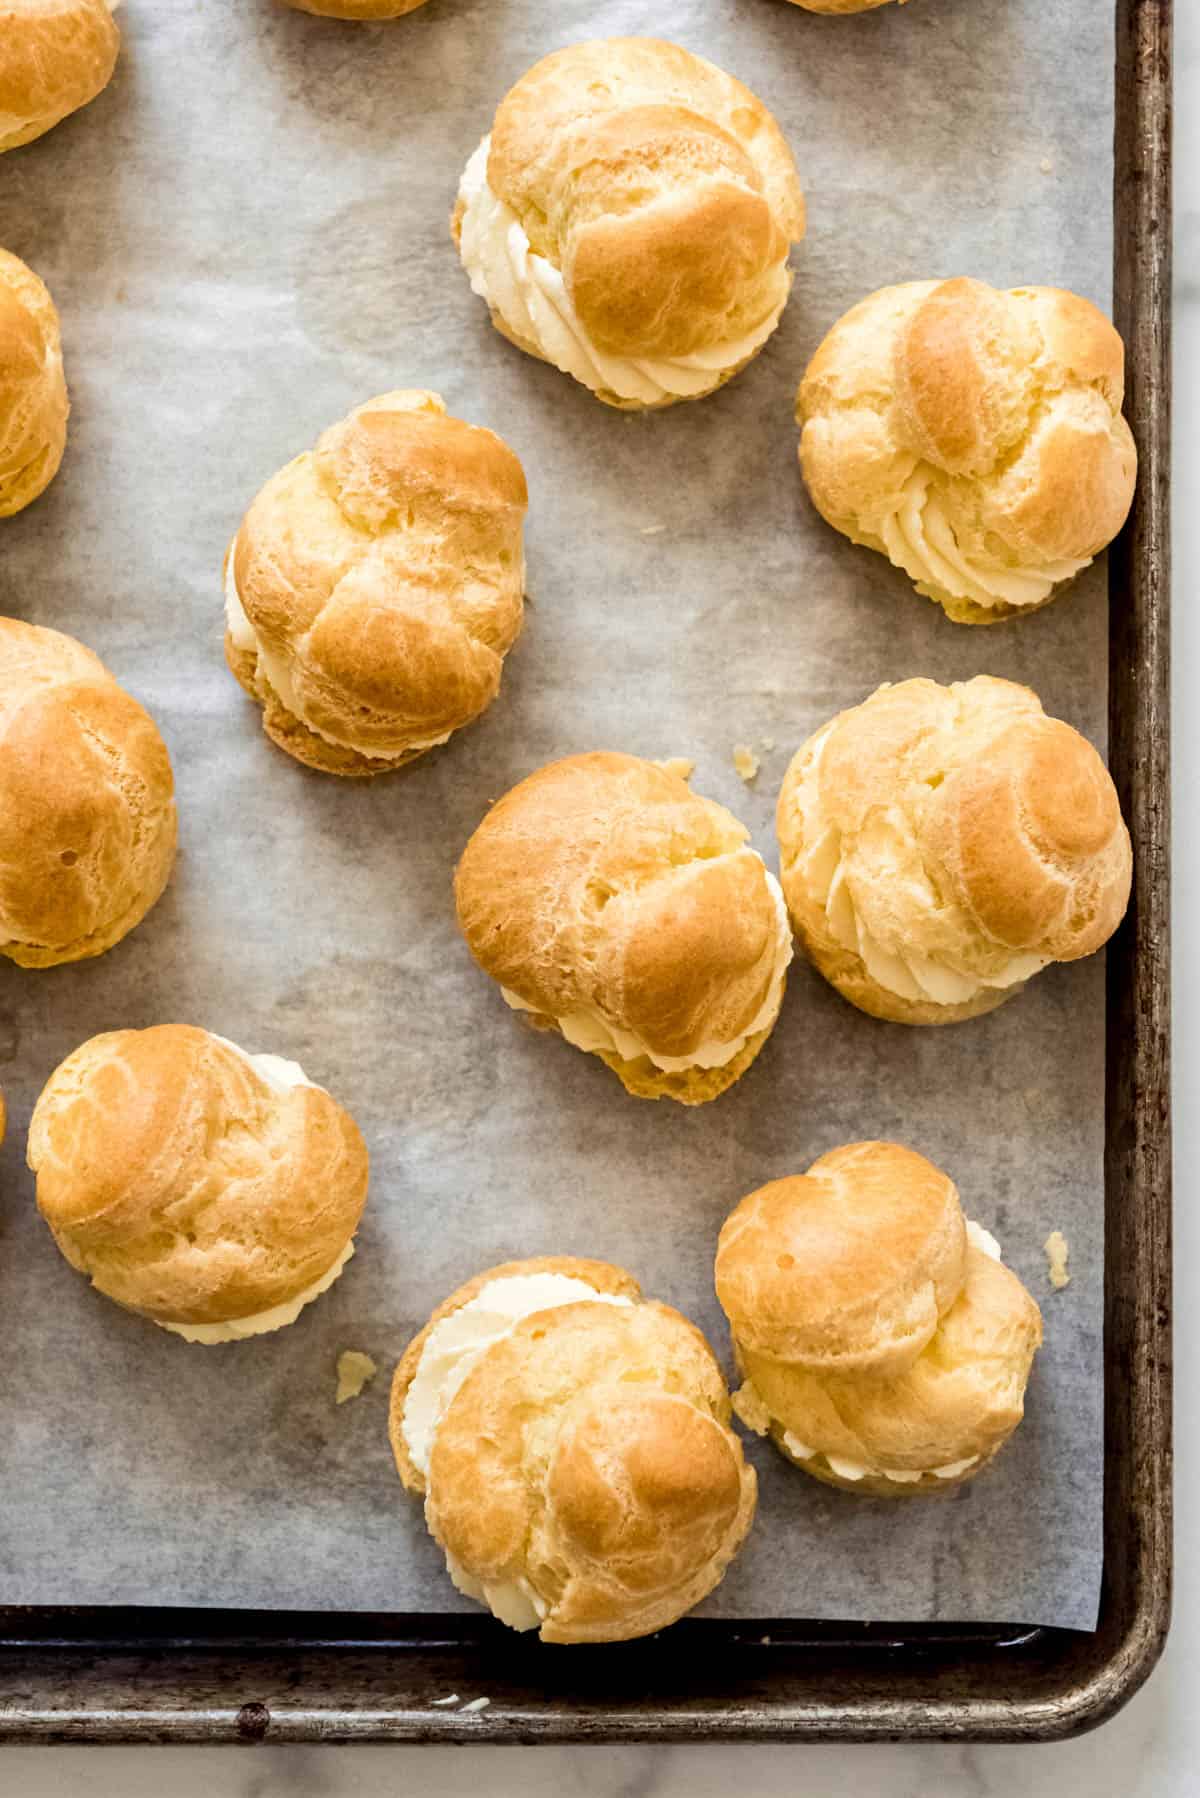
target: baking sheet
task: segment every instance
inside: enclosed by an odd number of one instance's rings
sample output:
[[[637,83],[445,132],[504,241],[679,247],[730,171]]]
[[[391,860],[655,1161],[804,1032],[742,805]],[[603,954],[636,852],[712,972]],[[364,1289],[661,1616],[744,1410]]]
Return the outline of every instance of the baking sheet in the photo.
[[[790,752],[816,725],[885,679],[994,673],[1034,684],[1050,709],[1103,743],[1106,627],[1102,567],[1048,611],[995,631],[953,627],[880,558],[846,544],[811,513],[796,475],[792,395],[807,355],[842,309],[880,283],[943,273],[1064,284],[1109,304],[1112,18],[1075,0],[921,0],[852,20],[816,19],[774,0],[681,0],[672,11],[624,0],[492,0],[439,0],[394,26],[343,28],[252,1],[221,11],[164,0],[122,8],[125,54],[111,91],[42,142],[0,161],[0,242],[38,267],[60,303],[74,410],[67,464],[44,500],[0,529],[0,607],[87,640],[154,713],[172,749],[179,789],[182,855],[169,893],[138,931],[101,961],[41,974],[0,965],[0,1074],[11,1108],[0,1195],[1,1604],[160,1604],[400,1611],[465,1609],[394,1476],[385,1436],[387,1374],[405,1341],[443,1294],[482,1266],[526,1252],[577,1252],[620,1260],[728,1347],[710,1276],[719,1222],[743,1193],[858,1135],[898,1136],[941,1163],[1042,1303],[1047,1324],[1022,1431],[986,1477],[933,1503],[894,1505],[831,1493],[751,1441],[762,1497],[750,1543],[702,1615],[1095,1624],[1101,1557],[1103,959],[1049,971],[995,1016],[946,1031],[908,1031],[864,1018],[798,965],[778,1028],[747,1078],[702,1110],[635,1103],[598,1061],[520,1027],[457,938],[448,887],[455,857],[489,801],[548,758],[601,745],[696,759],[695,788],[732,806],[773,863],[773,804]],[[664,31],[746,79],[773,107],[794,147],[811,208],[792,301],[763,356],[713,399],[647,417],[622,417],[498,338],[459,270],[445,227],[459,171],[506,87],[543,52],[586,35]],[[523,457],[531,488],[529,622],[490,714],[409,772],[363,786],[307,774],[271,748],[221,660],[220,559],[260,482],[357,401],[400,384],[438,388],[452,411],[500,430]],[[35,1212],[22,1142],[35,1095],[59,1059],[97,1030],[197,1021],[248,1047],[296,1057],[353,1110],[372,1148],[372,1198],[350,1270],[292,1329],[246,1346],[191,1348],[101,1300],[60,1260]],[[346,1346],[369,1350],[383,1371],[361,1399],[335,1408],[335,1357]],[[1072,1285],[1051,1293],[1040,1244],[1053,1227],[1070,1238]],[[730,760],[742,741],[762,756],[758,781],[745,787]]]

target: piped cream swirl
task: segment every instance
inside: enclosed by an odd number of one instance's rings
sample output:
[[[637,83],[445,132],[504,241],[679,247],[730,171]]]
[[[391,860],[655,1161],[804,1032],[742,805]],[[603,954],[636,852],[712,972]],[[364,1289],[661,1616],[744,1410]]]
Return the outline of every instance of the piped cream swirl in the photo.
[[[943,908],[917,853],[909,821],[898,807],[886,818],[874,819],[869,882],[853,853],[848,853],[838,826],[826,818],[820,792],[820,763],[835,720],[816,741],[799,797],[809,848],[801,868],[811,899],[823,909],[830,934],[839,945],[860,958],[870,977],[886,990],[910,1001],[953,1006],[971,1001],[988,988],[1002,990],[1027,980],[1048,964],[1048,957],[1030,953],[995,956],[995,965],[985,970],[960,965],[947,954],[923,954],[892,931],[886,939],[873,928],[869,887],[877,887],[885,874],[890,892],[902,888],[914,935]]]
[[[890,561],[909,575],[919,589],[991,609],[998,606],[1027,608],[1041,604],[1057,585],[1072,578],[1090,563],[1091,558],[1048,561],[1039,565],[1012,567],[997,559],[970,555],[961,547],[928,464],[919,461],[905,483],[898,508],[884,517],[876,527]]]
[[[751,332],[684,357],[668,359],[634,358],[606,354],[593,343],[578,317],[560,271],[549,260],[535,253],[515,212],[491,190],[486,177],[491,137],[485,137],[467,164],[460,185],[460,254],[474,292],[488,303],[516,337],[534,345],[545,359],[595,392],[612,393],[620,399],[649,405],[706,394],[753,356],[776,328],[791,286],[786,259],[779,264],[770,311]]]

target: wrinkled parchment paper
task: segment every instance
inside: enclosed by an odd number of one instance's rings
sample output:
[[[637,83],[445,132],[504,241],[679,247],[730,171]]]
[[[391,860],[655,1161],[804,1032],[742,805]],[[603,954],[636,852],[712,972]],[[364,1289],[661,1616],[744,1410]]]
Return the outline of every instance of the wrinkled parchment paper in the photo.
[[[68,460],[48,496],[0,531],[0,606],[88,641],[158,718],[178,772],[182,855],[167,897],[125,944],[96,962],[40,974],[0,964],[0,1074],[11,1104],[0,1201],[0,1602],[460,1610],[415,1506],[401,1495],[385,1439],[387,1376],[406,1340],[444,1293],[483,1266],[534,1251],[616,1258],[729,1347],[710,1278],[719,1222],[742,1194],[848,1139],[894,1135],[940,1162],[1044,1306],[1047,1333],[1018,1437],[986,1477],[938,1502],[856,1501],[803,1478],[754,1441],[762,1504],[749,1545],[703,1613],[720,1616],[972,1620],[1093,1626],[1101,1568],[1102,959],[1048,972],[996,1016],[948,1030],[909,1031],[862,1017],[799,965],[771,1044],[733,1092],[700,1111],[634,1102],[599,1061],[520,1027],[457,938],[449,893],[453,861],[489,802],[546,759],[598,746],[696,759],[695,788],[732,806],[774,864],[773,803],[791,751],[817,724],[885,679],[994,673],[1035,684],[1048,708],[1103,741],[1106,595],[1101,567],[1046,612],[995,630],[954,627],[882,560],[826,529],[805,501],[796,471],[792,397],[805,360],[836,315],[877,285],[931,274],[1068,285],[1109,303],[1111,8],[1078,0],[917,0],[855,19],[819,19],[773,0],[587,0],[439,0],[392,26],[339,26],[256,1],[130,0],[120,74],[105,97],[36,145],[0,159],[0,242],[38,267],[60,303],[74,410]],[[446,226],[459,172],[506,87],[544,51],[590,34],[665,31],[744,78],[776,111],[794,147],[811,207],[792,300],[764,355],[719,396],[647,417],[623,417],[498,337],[459,269]],[[403,384],[440,389],[452,411],[500,430],[523,457],[530,484],[528,625],[487,718],[407,773],[360,786],[306,773],[272,748],[221,660],[220,562],[227,540],[260,483],[358,400]],[[36,1213],[22,1149],[31,1103],[57,1061],[93,1032],[169,1020],[200,1022],[247,1047],[297,1058],[353,1110],[372,1148],[372,1199],[350,1270],[292,1329],[241,1347],[190,1347],[98,1298],[58,1255]],[[335,1408],[336,1356],[346,1346],[370,1351],[383,1371],[360,1399]],[[1040,1244],[1057,1227],[1071,1242],[1071,1286],[1053,1293]],[[731,766],[739,742],[762,757],[749,788]]]

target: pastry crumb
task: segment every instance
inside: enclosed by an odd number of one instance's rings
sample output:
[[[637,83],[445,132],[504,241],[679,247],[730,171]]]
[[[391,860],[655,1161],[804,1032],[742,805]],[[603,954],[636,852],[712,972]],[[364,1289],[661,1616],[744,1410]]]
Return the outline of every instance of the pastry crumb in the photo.
[[[337,1362],[337,1386],[335,1400],[337,1406],[360,1395],[367,1383],[374,1378],[378,1371],[376,1362],[364,1352],[349,1349],[341,1352]]]
[[[641,528],[639,534],[644,537],[651,536],[662,533],[667,527],[663,524],[659,523],[646,526]]]
[[[1042,173],[1047,175],[1052,173],[1054,165],[1050,158],[1046,157],[1041,160],[1039,167]]]
[[[733,1411],[747,1428],[763,1437],[768,1433],[771,1419],[770,1414],[753,1384],[747,1380],[731,1397]]]
[[[1043,1246],[1048,1260],[1048,1277],[1053,1288],[1060,1290],[1068,1285],[1071,1277],[1068,1268],[1069,1246],[1067,1240],[1061,1231],[1055,1230],[1047,1238]]]
[[[666,772],[677,776],[686,782],[690,780],[695,768],[695,761],[682,757],[660,758],[656,764]]]
[[[765,737],[761,740],[761,747],[764,753],[769,753],[774,751],[776,747],[776,742],[775,738]]]
[[[739,744],[734,747],[732,754],[733,765],[740,778],[749,785],[756,777],[760,766],[758,758],[747,744]]]

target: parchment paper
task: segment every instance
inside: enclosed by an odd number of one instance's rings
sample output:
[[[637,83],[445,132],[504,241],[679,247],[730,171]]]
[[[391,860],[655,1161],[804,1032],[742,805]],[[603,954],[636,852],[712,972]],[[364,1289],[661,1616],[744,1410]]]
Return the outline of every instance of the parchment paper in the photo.
[[[774,864],[773,804],[790,752],[817,724],[885,679],[990,672],[1035,684],[1048,708],[1103,743],[1106,580],[1099,566],[1048,611],[996,630],[954,627],[880,557],[846,544],[809,509],[796,471],[793,393],[807,356],[841,310],[883,282],[969,271],[999,284],[1046,281],[1109,303],[1111,7],[1074,0],[917,0],[856,19],[819,19],[772,0],[578,0],[439,0],[392,26],[340,26],[253,1],[131,0],[118,79],[104,98],[38,144],[0,159],[0,242],[39,268],[61,306],[74,411],[67,463],[47,497],[0,530],[2,609],[79,635],[146,702],[166,735],[178,776],[182,856],[167,897],[125,944],[98,961],[41,974],[0,964],[0,1074],[11,1104],[0,1204],[1,1602],[464,1610],[392,1469],[385,1434],[387,1378],[404,1342],[444,1293],[485,1265],[535,1251],[616,1258],[729,1347],[710,1281],[718,1225],[740,1195],[847,1139],[894,1135],[943,1164],[1044,1306],[1046,1330],[1022,1429],[992,1472],[942,1501],[889,1504],[830,1493],[751,1441],[762,1501],[751,1540],[705,1615],[1020,1621],[1092,1628],[1101,1571],[1102,958],[1048,972],[995,1016],[948,1030],[907,1031],[862,1017],[797,964],[780,1024],[750,1075],[700,1111],[634,1102],[599,1061],[520,1027],[457,938],[449,886],[453,861],[489,802],[546,759],[598,746],[696,758],[695,788],[732,806]],[[792,300],[764,355],[716,398],[631,420],[499,339],[461,273],[445,227],[460,170],[508,85],[545,51],[583,36],[662,31],[740,75],[772,105],[793,144],[811,207]],[[528,625],[489,714],[410,772],[362,786],[306,773],[273,749],[221,661],[220,558],[246,504],[267,477],[354,403],[402,384],[438,388],[454,412],[500,430],[523,457],[530,482]],[[95,1031],[170,1020],[200,1022],[247,1047],[297,1058],[353,1110],[372,1148],[372,1200],[349,1272],[294,1328],[241,1347],[190,1347],[100,1299],[59,1257],[36,1213],[22,1149],[31,1103],[57,1061]],[[335,1356],[348,1345],[371,1352],[382,1374],[360,1399],[334,1409]],[[1071,1286],[1052,1293],[1040,1244],[1057,1226],[1071,1241]],[[730,765],[741,741],[763,757],[752,788]]]

